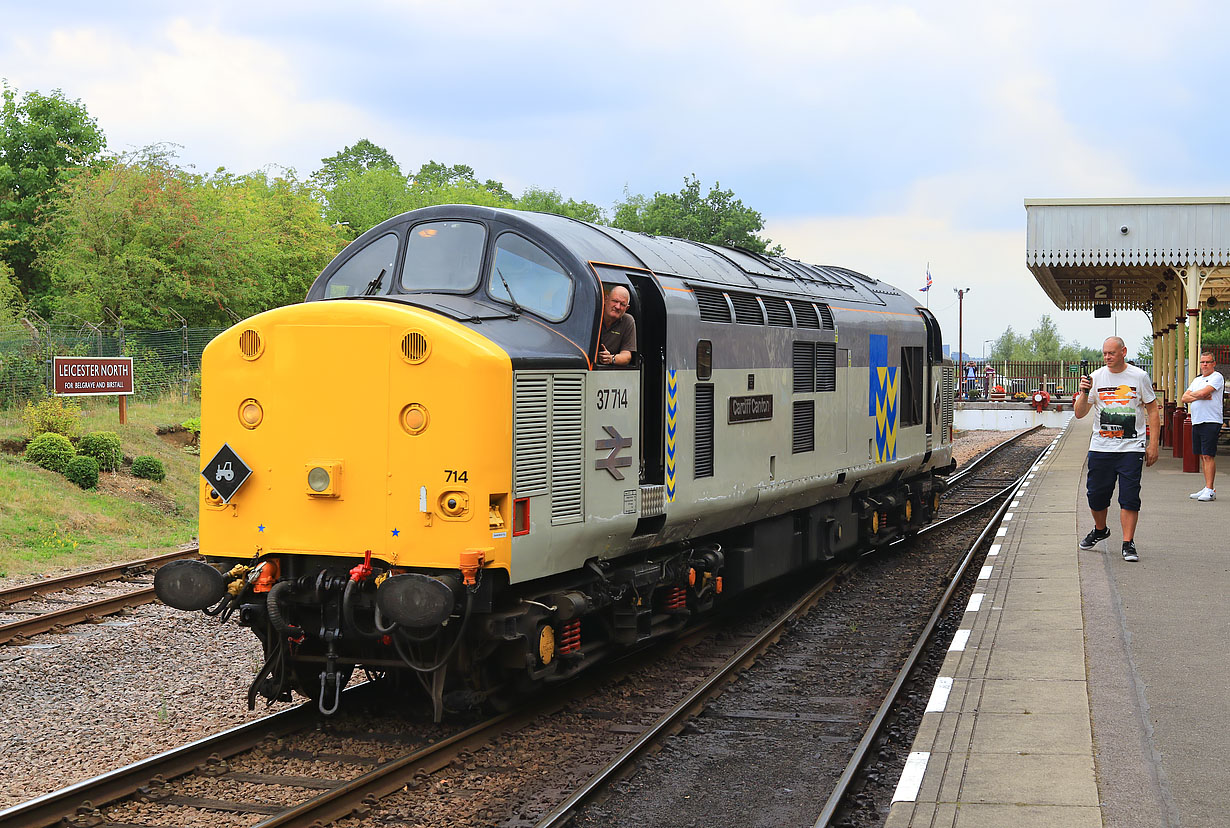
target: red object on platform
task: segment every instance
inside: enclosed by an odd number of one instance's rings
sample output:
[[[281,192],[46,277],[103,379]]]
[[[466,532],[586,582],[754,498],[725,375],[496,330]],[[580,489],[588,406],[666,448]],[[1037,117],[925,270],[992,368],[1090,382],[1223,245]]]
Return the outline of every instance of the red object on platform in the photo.
[[[1189,414],[1184,421],[1184,440],[1183,471],[1186,473],[1195,473],[1200,471],[1200,464],[1199,455],[1194,453],[1192,445],[1192,422]]]
[[[1183,421],[1186,416],[1186,410],[1177,407],[1171,419],[1172,441],[1172,457],[1179,458],[1183,457],[1184,446]]]

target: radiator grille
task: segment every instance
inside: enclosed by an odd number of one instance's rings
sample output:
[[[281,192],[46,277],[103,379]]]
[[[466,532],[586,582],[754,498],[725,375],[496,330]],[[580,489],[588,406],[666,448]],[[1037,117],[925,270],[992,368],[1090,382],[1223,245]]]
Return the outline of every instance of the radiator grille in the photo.
[[[693,289],[699,308],[701,319],[707,321],[728,323],[732,321],[730,306],[722,292],[713,289],[698,287],[694,287]]]
[[[806,328],[818,329],[820,324],[815,307],[812,303],[794,300],[790,303],[793,308],[795,313],[797,327]]]
[[[814,400],[805,401],[794,401],[793,406],[792,433],[792,449],[794,453],[801,453],[814,451],[815,445],[815,427]]]
[[[827,304],[821,303],[817,305],[823,324],[823,328],[828,329],[834,329],[834,320],[830,309]]]
[[[816,372],[814,343],[809,342],[794,342],[793,347],[792,361],[793,373],[793,393],[808,393],[815,391],[815,378]]]
[[[816,390],[820,392],[832,392],[836,390],[836,345],[832,343],[816,343]]]
[[[548,429],[549,375],[517,373],[514,382],[515,409],[514,414],[514,485],[517,498],[548,494]]]
[[[765,324],[760,304],[755,296],[739,293],[730,293],[730,298],[735,310],[735,318],[737,323],[760,325]]]
[[[710,477],[714,476],[714,389],[712,384],[698,384],[695,389],[695,433],[694,478]]]
[[[766,297],[762,297],[769,325],[785,327],[792,327],[793,323],[789,308],[787,304],[786,300],[776,297]]]
[[[584,377],[580,375],[555,374],[552,381],[551,444],[551,504],[552,524],[572,523],[584,520],[582,491],[584,460]]]

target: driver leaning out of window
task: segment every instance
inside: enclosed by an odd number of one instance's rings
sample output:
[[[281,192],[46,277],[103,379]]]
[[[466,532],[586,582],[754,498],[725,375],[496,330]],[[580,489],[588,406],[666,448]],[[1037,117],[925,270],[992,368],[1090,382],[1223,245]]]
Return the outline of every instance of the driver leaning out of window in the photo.
[[[631,363],[633,354],[637,349],[635,320],[627,311],[630,299],[630,292],[624,287],[615,285],[604,296],[602,327],[598,352],[598,364],[606,366],[624,366]]]

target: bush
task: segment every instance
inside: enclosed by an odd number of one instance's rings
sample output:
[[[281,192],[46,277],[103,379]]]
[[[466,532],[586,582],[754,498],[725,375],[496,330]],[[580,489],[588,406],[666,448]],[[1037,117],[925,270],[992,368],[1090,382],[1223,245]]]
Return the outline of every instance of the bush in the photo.
[[[150,456],[142,456],[134,459],[131,471],[134,476],[159,482],[165,480],[165,473],[163,465],[160,460]]]
[[[27,402],[23,417],[25,423],[27,437],[32,438],[50,432],[70,438],[76,437],[80,430],[80,408],[74,404],[65,402],[60,397],[47,397],[37,402]]]
[[[59,473],[64,473],[67,467],[77,453],[68,438],[59,433],[47,432],[38,435],[28,445],[24,454],[25,459],[46,469]]]
[[[78,454],[94,458],[98,463],[101,470],[114,471],[120,467],[122,460],[122,453],[120,439],[116,432],[98,431],[85,435],[79,442],[77,448]]]
[[[65,473],[66,478],[83,489],[93,489],[97,487],[99,480],[99,462],[94,457],[80,455],[73,458],[68,464]]]

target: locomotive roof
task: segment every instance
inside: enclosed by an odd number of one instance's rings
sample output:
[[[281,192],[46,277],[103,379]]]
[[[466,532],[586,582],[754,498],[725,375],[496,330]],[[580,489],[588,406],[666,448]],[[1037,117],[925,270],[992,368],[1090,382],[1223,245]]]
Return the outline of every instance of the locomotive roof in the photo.
[[[651,272],[721,288],[745,288],[754,292],[764,291],[808,295],[824,299],[880,305],[916,304],[893,286],[847,268],[828,265],[815,265],[784,257],[766,255],[739,248],[727,247],[603,226],[555,214],[466,205],[438,205],[395,216],[363,235],[375,234],[408,220],[445,217],[495,219],[511,226],[523,225],[555,240],[583,261]]]

